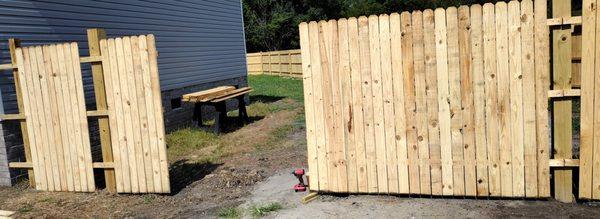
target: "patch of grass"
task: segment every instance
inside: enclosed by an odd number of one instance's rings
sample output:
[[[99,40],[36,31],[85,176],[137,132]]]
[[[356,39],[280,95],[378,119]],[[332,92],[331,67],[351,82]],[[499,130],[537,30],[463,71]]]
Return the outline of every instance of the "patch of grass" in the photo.
[[[258,206],[252,206],[250,207],[250,211],[253,216],[258,217],[266,216],[268,213],[280,210],[284,207],[279,203],[274,202],[266,205]]]
[[[31,203],[27,203],[25,204],[23,205],[25,206],[20,207],[17,211],[21,213],[25,213],[29,212],[33,210],[33,205]]]
[[[218,217],[223,218],[239,218],[241,215],[241,213],[239,209],[237,208],[230,207],[228,208],[224,208],[219,210],[218,213]]]
[[[144,195],[143,196],[143,200],[144,204],[149,204],[153,202],[156,198],[156,196],[152,194],[146,194]]]
[[[299,102],[303,102],[303,85],[301,79],[282,77],[278,76],[266,75],[249,75],[248,78],[249,85],[255,90],[250,93],[250,97],[251,101],[270,102],[274,102],[280,99],[289,98]]]
[[[271,131],[267,140],[259,144],[256,144],[254,147],[259,150],[271,149],[273,148],[284,139],[297,128],[295,125],[291,124],[286,124]]]
[[[200,149],[215,146],[217,149],[220,145],[219,137],[216,134],[202,130],[193,128],[184,128],[186,129],[181,129],[168,134],[166,137],[166,142],[169,147],[168,150],[168,155],[170,160],[175,160],[175,158],[190,154],[192,152],[196,151]]]

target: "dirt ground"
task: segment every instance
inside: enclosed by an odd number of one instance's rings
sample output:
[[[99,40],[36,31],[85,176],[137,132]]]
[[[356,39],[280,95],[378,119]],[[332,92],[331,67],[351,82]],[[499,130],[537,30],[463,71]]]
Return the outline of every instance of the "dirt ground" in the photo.
[[[222,136],[227,144],[226,149],[232,153],[221,162],[216,164],[209,163],[200,165],[187,163],[185,159],[172,163],[172,182],[175,186],[173,194],[165,195],[114,195],[101,190],[95,193],[58,193],[40,192],[27,188],[24,184],[14,187],[0,187],[0,209],[16,211],[19,218],[38,217],[78,218],[86,217],[113,218],[131,217],[150,218],[215,218],[222,209],[231,208],[239,209],[239,217],[246,218],[254,217],[248,210],[253,206],[269,203],[279,203],[283,209],[265,214],[267,218],[429,218],[507,218],[528,217],[551,218],[600,218],[600,205],[595,203],[573,204],[564,204],[549,200],[492,200],[424,198],[389,196],[342,196],[322,195],[308,204],[301,204],[300,199],[308,193],[294,193],[292,187],[297,181],[291,174],[292,169],[306,166],[305,133],[303,126],[294,125],[302,111],[296,108],[276,112],[242,128]],[[272,139],[274,131],[291,125],[295,127],[278,139]],[[272,147],[257,149],[255,145],[267,142],[271,142]],[[188,174],[185,178],[178,177],[175,183],[173,177],[178,174]],[[193,159],[195,155],[191,153],[186,159]]]

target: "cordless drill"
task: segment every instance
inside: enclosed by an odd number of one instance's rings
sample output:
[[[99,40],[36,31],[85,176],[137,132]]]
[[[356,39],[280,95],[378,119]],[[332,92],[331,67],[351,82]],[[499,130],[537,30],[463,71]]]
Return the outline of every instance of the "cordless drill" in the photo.
[[[297,179],[298,177],[299,183],[295,185],[294,184],[294,188],[295,192],[302,192],[306,191],[307,186],[305,184],[303,178],[303,176],[305,173],[304,169],[297,169],[291,173],[294,175]]]

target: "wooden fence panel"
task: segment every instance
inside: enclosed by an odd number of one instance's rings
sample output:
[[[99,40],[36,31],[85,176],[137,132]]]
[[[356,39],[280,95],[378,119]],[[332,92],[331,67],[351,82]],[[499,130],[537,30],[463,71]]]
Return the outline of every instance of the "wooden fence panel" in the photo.
[[[300,49],[296,50],[286,50],[266,52],[248,53],[246,56],[247,68],[248,74],[259,74],[276,75],[294,77],[302,77],[303,70],[302,63],[301,50]]]
[[[107,98],[109,113],[109,122],[111,131],[117,186],[117,192],[134,193],[170,193],[169,177],[166,156],[166,147],[164,139],[164,129],[161,97],[156,58],[157,54],[153,35],[137,36],[101,40],[100,42],[103,59],[104,79],[106,83]],[[138,83],[128,83],[134,81]]]
[[[29,139],[32,155],[32,163],[35,173],[36,189],[47,191],[77,191],[90,192],[95,190],[88,128],[78,48],[77,43],[66,43],[61,44],[16,48],[16,60],[18,64],[19,80],[20,86],[23,92],[23,101]]]
[[[305,68],[305,93],[312,106],[307,112],[307,118],[313,118],[306,129],[318,132],[314,136],[315,147],[311,146],[313,134],[309,133],[309,160],[312,190],[347,193],[422,194],[456,196],[548,197],[550,193],[546,189],[549,184],[547,151],[548,141],[540,141],[541,133],[548,133],[547,118],[539,118],[548,110],[539,108],[544,102],[537,96],[549,88],[543,86],[548,76],[539,76],[548,69],[538,41],[548,40],[547,29],[541,28],[531,0],[453,8],[397,13],[386,15],[344,19],[338,21],[301,23],[302,50],[310,54],[303,54],[310,66]]]

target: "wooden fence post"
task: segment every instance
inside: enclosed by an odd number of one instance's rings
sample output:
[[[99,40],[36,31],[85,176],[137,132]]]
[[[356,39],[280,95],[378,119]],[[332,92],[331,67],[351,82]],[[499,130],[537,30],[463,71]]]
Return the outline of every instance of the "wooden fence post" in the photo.
[[[571,89],[572,61],[572,25],[561,25],[552,30],[553,64],[552,80],[553,90],[564,90]],[[572,159],[572,151],[573,147],[572,136],[572,99],[554,99],[553,104],[553,121],[554,159]],[[573,178],[572,170],[566,167],[564,168],[554,168],[555,199],[564,202],[574,202],[574,197],[572,188]],[[566,18],[571,17],[571,1],[559,0],[552,0],[552,16],[555,18]]]
[[[20,124],[23,141],[23,145],[25,153],[26,161],[29,162],[33,162],[32,160],[28,132],[28,128],[26,124],[25,120],[20,120]],[[22,94],[19,81],[18,71],[15,67],[13,70],[13,77],[15,82],[15,86],[16,96],[19,114],[24,114],[24,108],[23,103]],[[9,48],[12,65],[16,65],[16,48],[20,47],[20,40],[12,38],[9,41]],[[33,167],[28,170],[28,177],[30,186],[35,187],[35,180]]]
[[[102,64],[101,62],[93,62],[91,63],[96,105],[98,111],[104,110],[108,110]],[[104,163],[113,162],[113,155],[111,143],[111,138],[110,134],[109,121],[107,117],[99,117],[98,121],[102,155]],[[102,29],[88,29],[87,31],[89,51],[90,56],[101,56],[100,45],[100,40],[106,38],[106,32]],[[116,193],[116,182],[114,169],[108,168],[104,170],[106,185],[106,187],[110,193]]]

